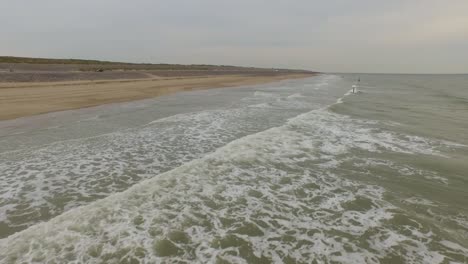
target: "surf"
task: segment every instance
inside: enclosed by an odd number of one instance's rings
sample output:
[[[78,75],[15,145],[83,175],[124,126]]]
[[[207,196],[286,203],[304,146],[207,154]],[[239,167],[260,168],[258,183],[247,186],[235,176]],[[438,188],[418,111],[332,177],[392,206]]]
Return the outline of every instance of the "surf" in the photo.
[[[388,245],[395,245],[402,241],[410,241],[413,245],[401,257],[408,261],[420,261],[441,262],[446,252],[432,245],[437,242],[431,235],[416,227],[411,235],[387,225],[402,213],[391,203],[385,199],[386,190],[379,186],[353,180],[344,175],[341,168],[348,160],[359,158],[353,156],[356,149],[371,153],[388,152],[430,155],[438,154],[436,146],[444,143],[416,138],[409,138],[378,128],[376,121],[355,119],[334,113],[326,107],[307,112],[290,119],[283,125],[242,137],[218,148],[213,152],[152,178],[140,182],[122,192],[84,206],[69,210],[45,223],[40,223],[0,241],[3,260],[70,261],[94,262],[135,260],[158,263],[168,259],[204,263],[216,260],[223,260],[235,263],[251,262],[263,260],[276,261],[287,259],[298,261],[310,260],[377,263],[388,255],[396,253]],[[354,239],[344,239],[333,235],[338,231],[352,238],[362,237],[365,233],[371,249],[360,247]],[[440,246],[449,245],[441,241]]]

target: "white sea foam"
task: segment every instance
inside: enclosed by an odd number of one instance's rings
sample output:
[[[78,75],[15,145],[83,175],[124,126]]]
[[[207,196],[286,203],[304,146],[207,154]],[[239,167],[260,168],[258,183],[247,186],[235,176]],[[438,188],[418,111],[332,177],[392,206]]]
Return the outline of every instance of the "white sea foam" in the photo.
[[[272,106],[270,104],[266,103],[259,103],[261,104],[256,104],[248,106],[251,108],[272,108]]]
[[[413,168],[378,159],[364,160],[359,157],[387,153],[440,155],[438,149],[444,142],[403,135],[382,129],[377,122],[352,118],[321,109],[303,114],[284,122],[288,115],[280,115],[285,109],[296,110],[305,98],[259,92],[243,101],[246,107],[185,114],[157,120],[141,128],[109,134],[102,137],[56,144],[28,153],[20,153],[0,165],[3,175],[19,175],[16,179],[7,178],[1,182],[2,198],[30,207],[14,212],[13,216],[25,213],[32,214],[49,205],[49,193],[62,195],[64,189],[70,193],[71,202],[59,205],[68,209],[84,203],[92,195],[107,197],[84,206],[72,209],[46,222],[37,224],[0,241],[0,262],[65,262],[101,263],[130,262],[163,263],[172,262],[215,263],[223,260],[231,263],[280,262],[310,262],[379,263],[385,258],[397,256],[402,263],[438,263],[460,259],[466,248],[451,241],[437,239],[424,222],[419,222],[397,208],[385,199],[384,187],[351,180],[348,174],[373,166],[386,166],[405,176],[419,175]],[[266,103],[284,110],[272,116],[272,110],[248,106]],[[278,126],[259,133],[265,126],[260,125],[259,118],[269,126]],[[353,172],[344,166],[353,161]],[[0,212],[10,212],[12,207],[4,207]],[[62,209],[51,205],[52,211]]]
[[[359,212],[350,213],[342,208],[342,204],[354,200],[354,194],[347,192],[338,195],[333,190],[344,187],[353,187],[352,183],[338,180],[335,175],[323,175],[306,171],[296,175],[290,184],[282,183],[279,189],[275,188],[287,175],[278,169],[263,167],[271,163],[261,149],[273,142],[256,137],[249,137],[219,150],[206,158],[183,166],[165,175],[164,179],[154,179],[137,186],[122,194],[114,196],[84,208],[75,210],[56,218],[49,223],[36,226],[9,238],[13,243],[6,243],[10,248],[9,252],[14,253],[19,249],[11,245],[17,245],[22,248],[19,241],[23,233],[41,234],[52,223],[55,227],[53,233],[47,236],[46,244],[68,238],[72,242],[79,259],[92,262],[93,258],[85,253],[92,247],[99,247],[99,242],[85,234],[89,232],[117,238],[115,246],[105,245],[107,251],[115,253],[127,245],[137,244],[150,251],[155,246],[147,243],[152,239],[140,231],[132,223],[132,219],[140,215],[148,225],[157,219],[158,226],[146,226],[162,230],[160,239],[171,236],[171,230],[181,228],[185,234],[190,235],[190,243],[197,247],[198,253],[195,257],[202,263],[210,260],[213,255],[223,259],[235,259],[231,252],[222,250],[216,247],[204,245],[204,241],[211,238],[212,243],[229,235],[252,244],[258,256],[274,259],[280,259],[286,255],[292,254],[302,260],[315,254],[325,259],[329,250],[323,245],[321,250],[317,246],[323,243],[335,243],[340,253],[346,253],[341,242],[323,233],[337,228],[352,234],[362,234],[365,230],[391,216],[380,209],[375,210],[363,214]],[[294,248],[294,244],[290,245],[275,242],[293,232],[300,237],[304,230],[317,230],[318,234],[303,237],[305,244],[314,245],[315,251],[307,252]],[[102,218],[95,213],[112,204],[111,211],[121,211],[109,222],[93,222],[100,223],[97,227],[89,220],[74,218],[89,215]],[[320,188],[313,190],[304,190],[311,193],[302,198],[295,197],[294,193],[302,184],[315,184]],[[58,261],[66,259],[65,255],[44,256],[38,250],[25,255],[26,258],[54,257]],[[382,191],[373,187],[355,186],[360,189],[361,195],[378,195]],[[257,155],[245,156],[243,151],[246,143],[258,145],[254,149]],[[313,218],[303,211],[310,206],[308,203],[321,196],[320,201],[314,203],[318,207],[311,211]],[[243,219],[239,224],[227,225],[219,221],[223,218]],[[259,188],[252,188],[251,184],[257,180],[258,176],[262,176],[264,185]],[[210,231],[194,227],[203,227],[202,221],[207,216],[210,220]],[[164,260],[148,251],[147,261],[159,261]],[[318,209],[329,209],[337,212],[330,215],[323,215]],[[249,167],[245,161],[254,159],[257,161],[255,167]],[[357,226],[345,219],[351,219],[363,223],[362,227]],[[166,192],[167,187],[180,194],[175,198],[170,192]],[[242,232],[258,232],[260,239]],[[194,223],[184,228],[184,222],[192,218]],[[128,211],[128,206],[132,207],[138,203],[140,209]],[[279,147],[272,156],[284,155]],[[182,207],[178,213],[172,209],[174,205]],[[191,258],[188,252],[179,257]],[[284,207],[281,212],[274,208],[279,206]],[[166,223],[165,217],[171,217],[172,221]],[[40,245],[41,241],[33,241],[33,244]],[[213,199],[218,196],[223,200]],[[180,244],[181,248],[188,245]],[[248,166],[242,168],[242,163]],[[254,191],[260,194],[255,196]]]
[[[468,257],[468,250],[460,245],[456,243],[450,241],[444,240],[440,242],[442,245],[456,252],[461,252],[467,255]]]
[[[300,93],[295,93],[286,97],[290,99],[299,98],[305,98],[305,96]]]
[[[353,90],[352,89],[350,90],[343,95],[343,97],[337,99],[336,104],[341,104],[345,101],[343,101],[345,97],[349,96],[349,95],[353,94]]]
[[[260,97],[273,98],[277,98],[280,96],[277,94],[268,92],[260,91],[256,91],[254,94],[255,97]]]
[[[302,107],[314,107],[310,104],[304,105],[291,98],[287,101],[276,102],[278,96],[271,93],[258,92],[249,98],[261,103],[254,107],[248,104],[243,107],[231,108],[179,114],[153,121],[143,126],[90,137],[54,142],[50,144],[33,148],[27,148],[0,154],[0,185],[2,192],[0,192],[0,221],[11,227],[24,227],[35,223],[45,215],[57,215],[68,209],[73,208],[124,190],[142,180],[152,177],[203,155],[239,137],[263,130],[272,126],[282,124],[292,113],[283,110],[296,109]],[[275,103],[274,108],[282,111],[272,116],[267,116],[271,102]],[[261,122],[257,121],[258,116],[265,116]],[[91,119],[102,118],[99,114]],[[26,214],[31,217],[18,217]]]
[[[352,119],[323,110],[316,110],[289,120],[286,125],[238,139],[202,158],[185,164],[171,171],[140,183],[125,191],[83,207],[74,209],[45,223],[39,224],[0,241],[0,256],[5,262],[10,260],[43,262],[50,261],[60,262],[77,261],[90,263],[140,260],[153,263],[182,260],[198,263],[204,263],[222,260],[238,263],[254,262],[258,260],[307,262],[311,259],[349,263],[357,262],[378,263],[380,258],[397,252],[404,261],[440,263],[445,257],[430,232],[426,232],[421,224],[394,229],[384,223],[395,218],[395,207],[385,201],[382,187],[350,181],[330,167],[321,167],[316,165],[334,161],[356,149],[371,152],[391,151],[405,153],[436,154],[430,141],[404,137],[372,127],[373,122]],[[368,235],[367,242],[373,250],[359,246],[359,240]],[[138,140],[149,137],[151,131]],[[214,122],[215,127],[225,126]]]
[[[99,120],[101,117],[100,115],[94,115],[94,116],[84,119],[78,120],[78,122],[86,122]]]
[[[436,206],[432,201],[419,197],[411,197],[406,199],[403,201],[410,204],[420,205],[429,206]]]
[[[357,148],[372,152],[390,151],[411,154],[413,153],[431,155],[443,155],[437,150],[437,146],[445,146],[444,142],[431,140],[415,136],[401,135],[380,129],[375,121],[352,119],[345,116],[332,113],[326,110],[319,110],[309,113],[300,115],[289,122],[288,125],[295,127],[306,135],[312,141],[317,141],[321,150],[326,153],[337,154],[348,152],[351,148]]]
[[[412,167],[408,165],[393,162],[389,160],[384,160],[371,158],[367,158],[363,160],[355,160],[354,163],[355,166],[363,168],[376,167],[382,167],[390,169],[394,172],[394,177],[401,177],[399,176],[408,177],[415,177],[419,179],[423,178],[434,182],[441,183],[447,185],[449,182],[447,178],[442,176],[437,173],[433,171],[424,170]],[[425,142],[428,144],[432,144],[431,142]]]

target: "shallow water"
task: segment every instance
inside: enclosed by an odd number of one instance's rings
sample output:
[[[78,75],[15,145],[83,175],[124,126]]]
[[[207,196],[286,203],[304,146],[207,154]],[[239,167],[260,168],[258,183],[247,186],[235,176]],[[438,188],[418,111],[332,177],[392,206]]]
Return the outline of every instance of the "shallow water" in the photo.
[[[373,263],[466,263],[468,254],[468,127],[468,76],[362,75],[357,94],[348,92],[356,77],[352,75],[322,75],[318,77],[253,87],[219,89],[184,93],[155,99],[52,114],[38,117],[0,123],[0,262],[10,262],[145,263],[224,263],[308,263],[312,262]]]

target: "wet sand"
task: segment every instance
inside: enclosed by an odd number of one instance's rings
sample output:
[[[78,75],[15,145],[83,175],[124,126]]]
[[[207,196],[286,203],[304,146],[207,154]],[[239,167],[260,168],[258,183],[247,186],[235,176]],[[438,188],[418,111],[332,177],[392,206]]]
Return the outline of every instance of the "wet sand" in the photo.
[[[6,120],[52,112],[96,106],[111,103],[124,102],[155,97],[182,91],[250,85],[272,82],[287,79],[311,77],[313,73],[283,73],[285,74],[265,75],[244,74],[236,75],[221,75],[170,77],[153,76],[149,75],[147,79],[131,79],[51,82],[0,82],[0,120]]]

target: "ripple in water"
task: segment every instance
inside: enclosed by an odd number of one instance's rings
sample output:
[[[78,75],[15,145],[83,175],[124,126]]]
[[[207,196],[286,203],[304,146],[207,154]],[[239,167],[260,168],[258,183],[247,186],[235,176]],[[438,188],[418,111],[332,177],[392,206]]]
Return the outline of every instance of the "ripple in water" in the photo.
[[[238,139],[202,158],[192,161],[152,179],[146,180],[123,192],[82,207],[71,210],[45,223],[36,225],[0,241],[0,258],[6,262],[40,262],[129,263],[141,261],[148,263],[309,263],[313,260],[320,262],[364,263],[439,263],[443,261],[464,262],[468,249],[446,238],[432,226],[392,204],[385,198],[386,190],[382,187],[348,178],[349,171],[342,165],[355,158],[363,167],[363,161],[351,154],[363,152],[370,153],[390,152],[429,155],[439,155],[437,147],[445,143],[419,138],[410,138],[373,127],[373,122],[352,119],[323,110],[316,110],[292,119],[285,125]]]

